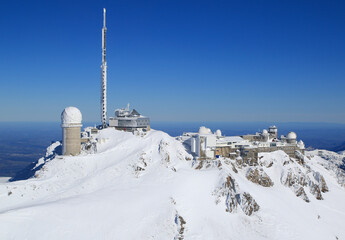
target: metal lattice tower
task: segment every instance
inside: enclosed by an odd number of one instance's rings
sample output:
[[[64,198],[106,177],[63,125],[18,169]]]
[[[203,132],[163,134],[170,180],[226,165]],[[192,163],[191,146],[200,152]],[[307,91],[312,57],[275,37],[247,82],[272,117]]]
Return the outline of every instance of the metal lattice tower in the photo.
[[[107,71],[106,52],[106,30],[107,32],[106,23],[106,10],[104,7],[103,12],[103,19],[102,38],[102,56],[101,75],[101,113],[102,127],[105,128],[107,127]]]

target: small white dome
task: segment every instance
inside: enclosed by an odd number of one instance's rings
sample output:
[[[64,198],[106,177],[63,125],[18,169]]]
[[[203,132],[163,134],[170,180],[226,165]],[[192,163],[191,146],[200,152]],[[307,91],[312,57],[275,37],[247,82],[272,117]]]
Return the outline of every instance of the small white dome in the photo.
[[[209,134],[210,133],[210,129],[205,127],[206,126],[201,126],[199,129],[199,134]]]
[[[297,136],[295,132],[289,132],[287,136],[287,139],[293,140],[291,139],[297,139]]]
[[[262,132],[263,135],[268,135],[268,132],[265,128]]]
[[[303,141],[301,139],[298,143],[299,146],[303,148],[305,147],[305,145]]]
[[[221,136],[222,136],[221,130],[217,129],[219,130],[216,130],[215,135],[220,137]]]
[[[75,124],[81,124],[82,120],[82,115],[79,109],[75,107],[70,106],[65,108],[61,115],[61,119],[62,125]]]

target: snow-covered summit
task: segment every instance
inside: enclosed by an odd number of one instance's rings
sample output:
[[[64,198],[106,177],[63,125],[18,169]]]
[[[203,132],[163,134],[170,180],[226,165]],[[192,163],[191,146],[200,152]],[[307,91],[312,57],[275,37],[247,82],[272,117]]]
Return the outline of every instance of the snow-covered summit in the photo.
[[[334,153],[309,152],[295,159],[291,158],[282,151],[261,153],[257,162],[245,162],[240,157],[233,160],[222,158],[215,160],[195,161],[181,143],[163,132],[152,130],[144,136],[138,136],[110,128],[101,130],[93,137],[92,144],[84,147],[80,156],[59,156],[61,144],[57,142],[48,147],[46,155],[31,167],[31,177],[25,180],[6,183],[0,183],[0,239],[345,239],[345,231],[343,227],[345,220],[345,197],[344,172],[339,167],[341,155]]]

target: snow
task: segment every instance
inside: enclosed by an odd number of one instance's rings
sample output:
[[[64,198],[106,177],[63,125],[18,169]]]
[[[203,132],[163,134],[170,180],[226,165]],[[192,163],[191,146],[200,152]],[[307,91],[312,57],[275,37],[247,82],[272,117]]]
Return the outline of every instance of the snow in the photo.
[[[241,166],[222,158],[215,161],[205,161],[202,166],[188,154],[181,143],[163,132],[152,130],[142,137],[110,128],[101,130],[95,137],[97,141],[97,153],[91,153],[84,150],[80,156],[58,156],[54,151],[61,143],[54,143],[49,147],[45,158],[40,159],[34,177],[21,181],[0,183],[0,239],[193,239],[305,239],[345,239],[345,187],[339,183],[336,166],[313,152],[306,152],[305,165],[298,164],[296,160],[292,160],[282,151],[260,154],[259,165],[275,184],[271,187],[264,187],[248,180],[246,176],[249,166]],[[318,178],[322,175],[326,181],[329,191],[322,194],[324,200],[318,200],[305,186],[305,191],[310,201],[309,204],[296,196],[292,189],[282,184],[281,176],[291,168],[297,175],[299,171],[309,176],[312,171],[319,173]],[[261,208],[248,217],[240,208],[228,213],[224,197],[215,195],[216,190],[224,187],[224,179],[230,175],[236,181],[238,193],[249,193]]]
[[[9,182],[7,181],[11,178],[9,177],[0,177],[0,183],[4,183]]]
[[[242,142],[245,140],[242,137],[238,136],[226,136],[228,137],[224,137],[217,140],[220,142],[229,142],[234,143],[238,142]]]
[[[63,112],[62,111],[61,118],[62,124],[81,124],[82,120],[82,115],[79,109],[75,107],[69,106],[71,107],[66,107]]]

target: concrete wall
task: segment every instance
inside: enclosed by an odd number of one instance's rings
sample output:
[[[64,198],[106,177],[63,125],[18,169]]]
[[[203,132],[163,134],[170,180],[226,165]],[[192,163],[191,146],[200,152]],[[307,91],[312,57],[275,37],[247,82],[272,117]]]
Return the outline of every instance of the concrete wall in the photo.
[[[65,127],[62,129],[63,133],[63,155],[76,155],[80,154],[81,148],[81,127]]]
[[[250,135],[244,135],[240,136],[245,140],[254,141],[265,141],[263,137],[260,135],[252,135],[248,134]]]
[[[238,148],[234,148],[227,146],[221,147],[217,147],[216,150],[216,154],[225,157],[236,157],[236,154],[235,154],[237,150],[241,150],[241,157],[245,159],[245,160],[250,159],[257,159],[258,157],[258,153],[263,152],[271,152],[279,150],[281,150],[291,157],[296,158],[296,151],[298,151],[304,154],[305,149],[300,149],[299,147],[295,146],[291,146],[287,145],[289,146],[276,146],[264,147],[250,148],[246,148],[246,147],[242,149]]]

